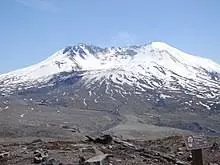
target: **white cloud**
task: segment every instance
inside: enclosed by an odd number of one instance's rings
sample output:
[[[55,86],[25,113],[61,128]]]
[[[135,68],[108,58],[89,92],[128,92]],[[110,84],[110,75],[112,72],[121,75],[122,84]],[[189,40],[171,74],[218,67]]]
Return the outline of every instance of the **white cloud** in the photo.
[[[111,40],[111,44],[115,45],[119,45],[126,46],[134,44],[136,41],[137,37],[133,34],[126,31],[121,31],[117,33]]]
[[[26,6],[29,7],[41,10],[48,12],[58,12],[59,10],[53,3],[48,0],[15,0],[16,2]]]

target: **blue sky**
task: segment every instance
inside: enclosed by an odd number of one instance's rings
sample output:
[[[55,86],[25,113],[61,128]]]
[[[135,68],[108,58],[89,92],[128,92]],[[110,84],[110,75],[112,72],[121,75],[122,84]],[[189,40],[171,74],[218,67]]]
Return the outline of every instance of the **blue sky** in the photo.
[[[0,73],[2,73],[36,63],[46,58],[56,51],[66,46],[75,44],[81,42],[86,42],[101,46],[123,45],[148,43],[152,41],[163,41],[189,53],[210,58],[220,63],[220,12],[219,8],[220,4],[220,0],[0,0]]]

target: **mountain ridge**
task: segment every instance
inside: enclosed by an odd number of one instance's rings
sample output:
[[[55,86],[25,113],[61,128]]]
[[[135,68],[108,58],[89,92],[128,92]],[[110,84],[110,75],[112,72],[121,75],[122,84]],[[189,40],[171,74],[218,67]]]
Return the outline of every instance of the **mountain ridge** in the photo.
[[[165,43],[161,42],[153,42],[150,44],[146,44],[143,46],[135,46],[121,47],[101,48],[90,44],[86,44],[80,43],[76,45],[71,47],[69,46],[65,48],[58,51],[51,56],[49,57],[45,60],[37,64],[21,69],[16,70],[8,73],[2,74],[1,73],[0,78],[6,75],[19,73],[25,70],[30,69],[30,72],[33,68],[34,70],[33,66],[39,65],[41,64],[40,68],[43,68],[47,63],[53,61],[57,61],[57,65],[59,68],[61,64],[63,63],[58,61],[61,60],[65,62],[69,59],[65,56],[68,56],[68,53],[73,53],[72,49],[75,49],[82,52],[76,52],[83,58],[81,59],[77,57],[79,61],[86,58],[81,55],[84,54],[89,57],[91,54],[88,50],[88,48],[92,48],[93,54],[91,55],[97,55],[97,52],[94,51],[94,49],[98,50],[98,53],[108,51],[109,51],[110,54],[112,50],[114,54],[115,53],[121,53],[116,51],[121,50],[125,50],[129,49],[134,50],[133,47],[140,49],[151,47],[152,50],[168,51],[173,52],[178,55],[174,58],[178,58],[179,55],[179,63],[181,59],[182,60],[189,58],[188,61],[194,58],[193,62],[198,61],[207,62],[212,64],[215,68],[214,70],[218,67],[217,71],[220,72],[220,65],[209,59],[197,56],[194,56],[183,52]],[[90,60],[90,62],[88,63],[97,62],[96,58],[94,59],[95,58],[88,59],[86,60]],[[69,67],[71,66],[67,66],[66,70],[62,70],[59,72],[66,71],[72,71]],[[87,68],[84,66],[86,70],[93,69],[100,69],[98,68]],[[146,54],[147,53],[143,52],[144,56],[142,56],[143,59],[146,58]],[[53,73],[48,73],[50,74],[54,74],[57,72],[51,72]],[[136,54],[141,52],[135,52]],[[70,61],[73,63],[76,61]],[[83,51],[87,50],[84,53]],[[91,61],[92,60],[96,60],[95,61]],[[37,69],[39,69],[39,68],[35,68]],[[99,55],[102,56],[104,55]],[[53,59],[56,58],[58,59]],[[35,77],[38,78],[40,77]]]

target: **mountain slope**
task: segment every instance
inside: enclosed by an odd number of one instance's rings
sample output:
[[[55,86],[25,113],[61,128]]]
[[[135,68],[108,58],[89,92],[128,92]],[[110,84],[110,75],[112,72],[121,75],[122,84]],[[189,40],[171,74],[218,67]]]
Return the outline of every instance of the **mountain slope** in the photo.
[[[194,56],[185,53],[164,43],[158,42],[153,43],[141,46],[101,48],[92,45],[80,44],[60,50],[44,61],[38,64],[22,69],[5,74],[0,75],[0,87],[1,95],[5,97],[16,97],[26,101],[29,105],[45,105],[51,107],[72,107],[82,109],[102,111],[108,112],[115,115],[121,115],[125,117],[132,114],[141,118],[142,122],[158,125],[198,131],[199,130],[218,133],[220,129],[218,125],[220,125],[218,117],[220,110],[220,65],[208,59]],[[179,119],[180,116],[186,116],[182,120]],[[8,106],[4,104],[0,106],[4,108]]]

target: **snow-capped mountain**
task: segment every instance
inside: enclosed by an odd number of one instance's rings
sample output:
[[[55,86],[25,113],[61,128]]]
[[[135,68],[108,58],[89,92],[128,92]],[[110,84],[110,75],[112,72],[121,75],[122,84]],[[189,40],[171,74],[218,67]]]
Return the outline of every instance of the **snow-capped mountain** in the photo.
[[[189,81],[192,80],[196,83],[208,85],[214,90],[215,88],[219,88],[220,70],[220,65],[208,59],[203,58],[190,55],[183,52],[164,43],[158,42],[154,42],[150,44],[141,46],[119,47],[105,48],[105,49],[90,45],[84,44],[80,44],[60,50],[44,61],[38,64],[22,69],[17,70],[6,74],[0,75],[0,90],[4,93],[7,91],[12,91],[16,89],[32,87],[36,85],[38,86],[48,82],[55,76],[65,72],[76,72],[83,71],[86,79],[85,84],[95,79],[98,80],[104,79],[109,80],[111,79],[114,83],[133,85],[138,85],[137,80],[140,79],[147,82],[147,84],[141,84],[148,88],[155,88],[151,86],[162,87],[173,89],[172,82],[178,82],[182,87],[187,86]],[[161,81],[161,84],[156,83],[150,79],[155,78]]]
[[[187,78],[202,81],[206,78],[210,78],[214,81],[219,79],[220,66],[211,60],[190,55],[180,51],[164,43],[158,42],[154,42],[150,44],[142,46],[134,46],[122,48],[107,48],[103,49],[92,45],[80,44],[60,50],[44,61],[38,64],[22,69],[17,70],[6,74],[0,75],[1,85],[4,86],[16,87],[20,84],[26,85],[30,85],[41,82],[46,82],[55,75],[63,72],[86,71],[99,71],[106,72],[110,70],[114,70],[122,71],[137,75],[153,75],[160,78],[163,78],[165,83],[173,79],[170,77],[173,73]],[[109,78],[107,73],[104,77]]]
[[[122,47],[102,48],[85,44],[80,44],[60,50],[44,61],[38,64],[22,69],[17,70],[6,74],[0,75],[0,90],[3,96],[5,94],[11,94],[17,91],[35,87],[41,88],[48,85],[53,86],[56,81],[53,81],[54,77],[61,77],[65,80],[73,74],[77,74],[81,76],[81,81],[87,89],[93,84],[99,83],[99,85],[105,83],[106,92],[109,93],[108,88],[115,83],[115,86],[128,86],[133,87],[142,92],[146,92],[147,89],[154,90],[165,89],[168,91],[176,91],[181,90],[185,93],[194,95],[200,98],[219,98],[220,78],[220,66],[211,60],[187,54],[164,43],[158,42],[154,42],[150,44],[141,46]],[[69,76],[60,76],[65,72]]]
[[[83,109],[105,111],[115,114],[119,114],[127,112],[138,114],[144,116],[149,113],[156,114],[166,113],[163,119],[156,117],[151,118],[147,121],[158,125],[162,125],[176,127],[186,129],[201,129],[199,123],[193,123],[193,127],[182,121],[180,122],[179,117],[186,112],[193,116],[189,119],[197,120],[197,113],[203,113],[198,118],[200,121],[203,115],[220,114],[220,65],[211,60],[191,55],[183,52],[164,43],[158,42],[154,42],[149,44],[140,46],[121,47],[101,48],[96,46],[85,44],[79,44],[74,46],[70,46],[60,50],[45,60],[35,65],[8,73],[0,75],[0,87],[1,97],[5,100],[0,107],[9,109],[8,101],[5,97],[9,98],[13,97],[21,99],[31,106],[35,105],[58,106]],[[209,126],[212,121],[207,121],[206,130],[210,131]],[[173,119],[176,114],[178,120]],[[205,120],[210,120],[213,118],[205,118]],[[168,118],[172,113],[172,119]],[[148,114],[145,118],[149,118]]]

